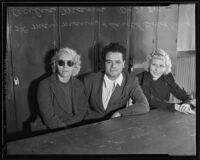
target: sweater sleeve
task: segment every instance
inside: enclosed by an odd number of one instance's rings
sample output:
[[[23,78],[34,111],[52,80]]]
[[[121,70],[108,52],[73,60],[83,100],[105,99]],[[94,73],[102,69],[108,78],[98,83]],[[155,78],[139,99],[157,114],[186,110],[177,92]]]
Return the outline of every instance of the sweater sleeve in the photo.
[[[66,124],[60,119],[59,118],[55,113],[53,107],[53,105],[50,88],[49,87],[47,83],[44,82],[46,81],[42,81],[39,85],[38,89],[37,96],[39,107],[41,114],[46,126],[51,129],[66,127]]]
[[[149,110],[149,104],[138,82],[138,80],[136,77],[132,83],[132,86],[130,86],[130,98],[132,99],[133,103],[133,105],[129,106],[124,109],[120,110],[120,113],[123,115],[121,116],[126,115],[136,115],[145,113],[149,112],[150,108]]]
[[[182,101],[182,103],[185,103],[190,104],[192,99],[192,96],[190,95],[176,83],[172,74],[171,73],[169,74],[165,77],[165,79],[170,87],[171,89],[172,94],[178,99]]]
[[[173,103],[168,102],[170,101],[165,101],[161,100],[157,97],[153,96],[154,95],[150,93],[146,93],[146,96],[149,102],[149,104],[151,107],[151,109],[160,108],[160,107],[165,108],[167,108],[171,110],[175,110],[175,104]]]

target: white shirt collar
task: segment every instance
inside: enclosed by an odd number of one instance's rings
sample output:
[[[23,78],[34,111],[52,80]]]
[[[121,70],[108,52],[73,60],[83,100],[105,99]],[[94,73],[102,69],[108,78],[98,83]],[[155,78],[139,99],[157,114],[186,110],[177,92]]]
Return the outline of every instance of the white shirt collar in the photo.
[[[117,83],[120,87],[121,86],[123,79],[123,77],[122,72],[118,77],[118,78],[114,80],[115,86]],[[104,77],[104,81],[106,86],[110,86],[108,85],[107,84],[113,83],[113,81],[109,79],[107,75],[105,73]]]

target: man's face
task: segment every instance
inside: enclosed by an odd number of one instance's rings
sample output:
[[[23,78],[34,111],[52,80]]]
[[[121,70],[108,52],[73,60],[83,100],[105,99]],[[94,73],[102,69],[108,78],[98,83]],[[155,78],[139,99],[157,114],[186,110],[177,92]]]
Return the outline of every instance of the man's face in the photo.
[[[125,64],[125,60],[124,62],[122,53],[118,52],[109,52],[106,54],[105,61],[105,72],[109,79],[114,80],[119,76],[123,69]]]

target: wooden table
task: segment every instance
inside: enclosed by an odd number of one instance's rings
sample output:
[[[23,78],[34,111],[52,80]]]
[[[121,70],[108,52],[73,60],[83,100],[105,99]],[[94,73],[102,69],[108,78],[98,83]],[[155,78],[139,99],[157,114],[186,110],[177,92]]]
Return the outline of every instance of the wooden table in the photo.
[[[87,125],[75,128],[63,130],[56,132],[38,136],[16,141],[10,142],[7,145],[7,155],[13,155],[24,154],[28,155],[41,154],[108,154],[159,154],[182,155],[196,155],[196,115],[188,115],[178,112],[174,112],[163,109],[156,109],[158,110],[153,110],[146,114],[134,116],[122,117]]]

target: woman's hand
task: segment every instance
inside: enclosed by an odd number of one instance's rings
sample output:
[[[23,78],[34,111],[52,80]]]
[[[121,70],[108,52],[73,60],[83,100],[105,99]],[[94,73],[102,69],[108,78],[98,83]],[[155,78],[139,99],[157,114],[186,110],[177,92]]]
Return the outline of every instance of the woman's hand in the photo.
[[[186,114],[195,114],[195,111],[192,110],[189,104],[185,104],[179,105],[180,104],[175,104],[175,110],[178,110],[176,111],[182,112]]]
[[[120,117],[122,115],[118,112],[116,112],[110,117],[113,118]]]

